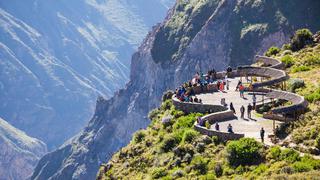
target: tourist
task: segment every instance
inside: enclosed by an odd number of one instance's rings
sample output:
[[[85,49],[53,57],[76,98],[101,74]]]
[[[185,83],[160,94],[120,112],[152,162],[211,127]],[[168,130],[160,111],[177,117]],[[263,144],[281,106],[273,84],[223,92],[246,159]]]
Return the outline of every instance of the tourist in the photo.
[[[204,126],[204,122],[201,117],[197,117],[197,122],[200,126]]]
[[[239,88],[239,87],[242,83],[239,79],[237,86],[236,85],[236,90],[235,90],[236,92]]]
[[[218,131],[220,130],[218,122],[216,122],[215,125],[215,130]]]
[[[193,103],[193,99],[191,95],[189,99],[191,103]]]
[[[232,102],[230,104],[230,110],[233,111],[234,114],[236,114],[236,112]]]
[[[241,84],[240,83],[239,89],[240,93],[240,97],[244,98],[244,89],[245,89],[243,85]]]
[[[220,80],[218,80],[217,83],[217,90],[221,89],[220,88],[220,83],[221,85]]]
[[[197,96],[195,96],[194,101],[196,103],[198,103],[198,99]]]
[[[247,107],[247,114],[249,119],[251,119],[251,112],[253,108],[251,104],[249,103]]]
[[[227,69],[226,68],[227,74],[227,76],[230,77],[232,72],[232,69],[229,65]]]
[[[231,124],[229,124],[227,128],[227,129],[229,133],[233,133],[233,130]]]
[[[226,85],[226,89],[229,90],[229,81],[226,75],[225,79]]]
[[[221,82],[220,85],[220,90],[221,92],[224,91],[224,82]]]
[[[260,135],[262,143],[264,143],[264,137],[265,131],[263,127],[262,127],[260,131]]]
[[[244,119],[245,107],[242,105],[240,109],[241,114],[241,118]]]
[[[256,106],[256,95],[254,93],[252,97],[253,105],[253,110],[257,109],[255,108]]]

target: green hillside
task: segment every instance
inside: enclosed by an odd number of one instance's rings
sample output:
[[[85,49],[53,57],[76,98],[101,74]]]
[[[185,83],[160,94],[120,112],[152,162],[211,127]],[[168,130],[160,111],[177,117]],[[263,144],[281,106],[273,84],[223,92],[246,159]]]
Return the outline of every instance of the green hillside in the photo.
[[[285,45],[281,48],[272,47],[266,54],[280,59],[286,63],[288,72],[293,79],[288,82],[290,90],[304,96],[310,103],[308,112],[300,117],[297,122],[283,126],[280,136],[289,135],[279,146],[267,147],[253,139],[247,138],[225,143],[221,142],[215,137],[201,135],[193,129],[193,124],[197,116],[202,116],[202,114],[186,114],[175,109],[170,99],[163,98],[162,106],[150,112],[149,116],[152,121],[147,129],[138,131],[134,136],[130,144],[115,154],[108,164],[101,165],[98,179],[144,179],[227,179],[240,177],[247,179],[298,179],[320,177],[320,160],[315,159],[320,147],[320,137],[319,133],[320,125],[320,43],[314,41],[319,40],[319,36],[313,36],[309,30],[299,30],[290,43]],[[285,148],[284,144],[298,144],[293,148]]]

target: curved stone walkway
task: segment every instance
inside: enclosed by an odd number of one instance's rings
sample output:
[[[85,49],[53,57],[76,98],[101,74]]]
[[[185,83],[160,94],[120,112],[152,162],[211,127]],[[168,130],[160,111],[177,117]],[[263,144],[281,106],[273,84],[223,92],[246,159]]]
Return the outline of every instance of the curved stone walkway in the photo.
[[[262,126],[265,130],[265,144],[272,144],[268,136],[269,135],[273,134],[273,121],[259,117],[255,116],[254,110],[251,114],[253,119],[247,119],[247,110],[245,113],[245,119],[240,119],[240,108],[243,104],[246,110],[249,103],[252,105],[252,96],[245,92],[245,99],[241,98],[240,97],[239,91],[235,91],[235,89],[239,79],[235,78],[230,80],[230,89],[223,92],[219,92],[200,94],[196,96],[201,98],[204,104],[220,104],[221,98],[225,98],[228,105],[232,102],[236,111],[235,119],[219,123],[221,132],[227,132],[227,128],[228,124],[232,124],[234,133],[244,134],[246,138],[247,137],[251,137],[256,139],[260,142],[260,130]],[[256,95],[257,101],[258,102],[262,100],[262,95]],[[275,120],[276,125],[280,125],[282,123]],[[211,128],[214,129],[214,123]]]

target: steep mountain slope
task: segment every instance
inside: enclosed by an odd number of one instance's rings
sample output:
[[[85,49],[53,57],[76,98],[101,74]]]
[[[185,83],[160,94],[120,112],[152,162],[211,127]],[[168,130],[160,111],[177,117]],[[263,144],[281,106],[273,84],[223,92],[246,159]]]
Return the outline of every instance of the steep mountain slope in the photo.
[[[44,155],[47,151],[45,144],[39,140],[28,136],[23,132],[15,128],[0,117],[0,150],[1,148],[0,155],[0,179],[13,179],[17,180],[18,179],[24,179],[32,174],[33,169],[40,157]]]
[[[253,58],[256,53],[262,53],[272,45],[279,45],[285,43],[289,38],[286,32],[293,32],[295,28],[308,27],[313,30],[320,28],[319,22],[315,19],[319,16],[320,3],[311,0],[302,2],[295,0],[288,3],[276,1],[223,0],[221,1],[190,1],[190,4],[179,1],[163,23],[154,28],[152,32],[148,35],[139,49],[132,57],[130,81],[124,90],[120,90],[111,100],[98,99],[94,116],[90,121],[88,125],[78,136],[67,142],[57,150],[44,156],[39,162],[33,175],[33,179],[46,179],[50,177],[59,178],[79,179],[94,178],[100,162],[110,158],[112,154],[131,139],[132,133],[139,129],[147,126],[150,122],[146,116],[150,109],[157,107],[164,91],[171,89],[188,79],[195,71],[206,70],[212,66],[217,70],[223,69],[228,65],[248,64]],[[165,44],[164,52],[158,53],[159,56],[169,54],[171,59],[156,59],[152,49],[157,47],[156,41],[163,29],[167,30],[159,40],[163,41],[160,45],[171,39],[179,41],[175,43],[179,52],[167,53],[174,48],[169,42]],[[194,25],[189,25],[196,16],[202,19],[197,31],[191,35],[186,33]],[[202,16],[197,16],[211,2],[214,9]],[[168,26],[174,19],[178,22],[177,26]],[[264,12],[268,12],[270,19],[264,18]],[[282,14],[280,19],[275,18],[278,13]],[[307,18],[309,21],[300,21]],[[242,52],[239,48],[247,50]],[[190,26],[184,28],[181,26]]]
[[[106,1],[86,0],[56,1],[52,0],[46,1],[32,0],[22,1],[0,1],[0,89],[1,93],[0,100],[0,115],[9,121],[15,126],[44,141],[50,149],[58,146],[67,139],[74,135],[84,126],[94,110],[94,101],[98,95],[108,98],[117,90],[123,87],[128,80],[130,61],[130,57],[151,26],[163,18],[172,1],[148,0],[129,1],[125,0],[110,0]]]

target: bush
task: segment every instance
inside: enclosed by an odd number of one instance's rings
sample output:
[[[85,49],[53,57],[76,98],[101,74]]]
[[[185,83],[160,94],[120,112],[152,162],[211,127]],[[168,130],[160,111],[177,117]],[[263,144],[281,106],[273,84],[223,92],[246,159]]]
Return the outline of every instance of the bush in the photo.
[[[270,56],[278,54],[280,51],[281,50],[277,47],[273,46],[269,48],[265,54],[266,56],[270,57]]]
[[[142,141],[145,137],[145,133],[142,129],[141,131],[136,132],[133,139],[135,143],[138,143]]]
[[[262,147],[261,143],[258,142],[252,138],[243,138],[237,141],[232,141],[227,144],[228,160],[230,165],[234,166],[245,165],[249,165],[258,163],[263,157],[262,156]]]
[[[253,172],[254,174],[259,175],[265,172],[268,168],[265,164],[260,164]]]
[[[151,120],[152,120],[158,116],[160,112],[159,109],[154,109],[148,114],[148,118]]]
[[[307,66],[302,65],[300,66],[294,67],[292,70],[293,73],[305,71],[309,71],[311,68]]]
[[[305,97],[309,102],[313,102],[318,101],[320,100],[320,88],[317,89],[312,93],[305,96]]]
[[[163,141],[160,146],[161,150],[164,150],[162,151],[167,152],[174,148],[179,142],[179,141],[178,137],[177,137],[173,135],[168,135],[164,137]]]
[[[295,34],[291,40],[291,47],[292,51],[297,51],[305,47],[306,45],[313,44],[313,35],[309,29],[298,29]]]
[[[282,149],[280,156],[280,160],[287,160],[285,161],[290,162],[292,163],[300,160],[300,157],[298,152],[292,149],[284,149],[283,151]]]
[[[313,168],[311,165],[306,162],[295,162],[292,166],[295,172],[307,172],[312,170]]]
[[[153,178],[157,179],[167,175],[166,169],[161,167],[159,168],[157,168],[152,171],[152,173],[151,173]]]
[[[295,78],[291,79],[290,79],[288,83],[290,91],[293,92],[295,92],[296,89],[301,88],[305,86],[304,80]]]
[[[173,106],[171,98],[170,100],[165,100],[167,101],[162,102],[160,109],[164,111],[167,110],[171,110],[169,109]]]
[[[195,170],[200,174],[206,174],[207,172],[207,162],[203,157],[199,155],[200,156],[195,156],[191,162],[191,166],[192,165],[194,170]]]
[[[174,129],[180,129],[187,128],[191,128],[196,120],[196,117],[200,117],[203,115],[200,113],[196,113],[198,114],[193,113],[191,114],[190,114],[186,116],[182,116],[178,118],[176,122],[173,126]]]
[[[279,160],[280,158],[281,150],[279,146],[274,146],[270,148],[268,152],[267,157],[269,159]]]
[[[196,131],[192,129],[188,129],[190,130],[186,130],[183,135],[182,141],[185,142],[191,143],[195,138],[195,137],[199,135],[200,134]]]
[[[281,60],[285,65],[286,68],[291,67],[293,64],[294,66],[294,61],[293,57],[289,55],[286,55],[282,57]]]

